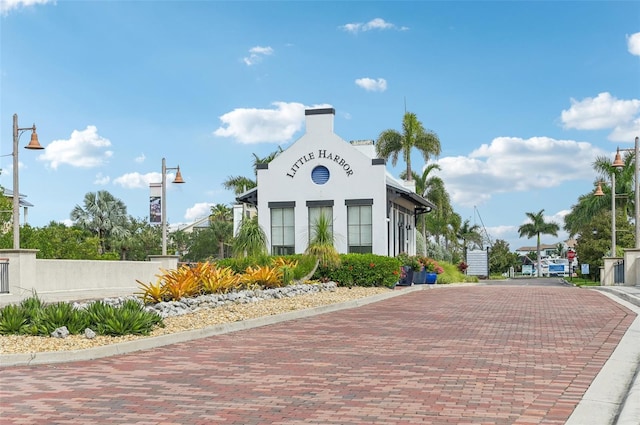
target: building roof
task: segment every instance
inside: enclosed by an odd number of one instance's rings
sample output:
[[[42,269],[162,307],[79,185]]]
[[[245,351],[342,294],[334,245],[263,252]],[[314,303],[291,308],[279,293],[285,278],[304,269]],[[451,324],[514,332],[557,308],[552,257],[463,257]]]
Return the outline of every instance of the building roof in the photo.
[[[19,199],[19,205],[22,207],[33,207],[34,205],[24,199],[27,196],[23,194],[20,194]],[[13,198],[13,191],[9,189],[3,188],[3,195],[10,198]]]
[[[419,206],[428,209],[424,212],[428,212],[435,208],[435,205],[426,199],[419,195],[413,191],[405,187],[401,182],[396,179],[387,171],[386,174],[386,181],[387,189],[392,191],[396,193],[402,197],[410,201]]]
[[[236,197],[236,201],[252,205],[257,206],[258,202],[258,196],[257,187],[248,190],[237,196]]]
[[[188,233],[193,231],[194,229],[199,228],[208,228],[209,226],[209,215],[204,217],[196,220],[191,223],[182,226],[177,229],[177,230],[186,232]]]
[[[577,242],[575,239],[569,239],[562,242],[567,249],[575,249]],[[515,250],[515,252],[535,252],[537,248],[534,246],[524,246]],[[558,243],[554,244],[541,244],[539,249],[544,250],[557,249]]]

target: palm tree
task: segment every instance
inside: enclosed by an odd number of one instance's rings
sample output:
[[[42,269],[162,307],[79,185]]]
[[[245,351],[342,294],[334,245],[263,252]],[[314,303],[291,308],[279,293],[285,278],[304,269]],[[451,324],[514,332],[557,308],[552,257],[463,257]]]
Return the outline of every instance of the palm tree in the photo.
[[[518,230],[520,237],[526,236],[528,238],[536,237],[537,239],[536,251],[537,259],[537,276],[540,277],[541,267],[540,242],[540,234],[547,234],[556,236],[559,229],[558,223],[550,222],[545,222],[543,214],[544,212],[544,208],[537,213],[527,212],[526,214],[530,221],[520,226]]]
[[[283,152],[283,150],[279,145],[278,150],[277,150],[271,153],[265,157],[260,157],[254,153],[253,152],[254,160],[253,164],[254,168],[254,172],[258,173],[257,172],[257,169],[259,164],[267,164],[271,162],[278,155]]]
[[[463,257],[466,262],[468,243],[473,243],[479,245],[482,243],[482,236],[480,233],[480,227],[476,224],[471,225],[469,218],[463,222],[457,233],[457,239],[462,240],[463,252]]]
[[[381,132],[376,143],[376,150],[378,157],[388,160],[391,157],[393,167],[397,164],[399,154],[401,153],[406,164],[406,177],[410,182],[413,177],[411,165],[411,151],[414,147],[421,152],[426,163],[430,159],[431,155],[439,155],[441,151],[440,141],[437,135],[433,132],[429,130],[425,130],[422,124],[414,113],[406,112],[403,118],[403,132],[401,133],[392,129],[388,129]]]
[[[594,184],[594,186],[603,180],[607,181],[611,181],[611,177],[614,172],[616,173],[616,186],[615,191],[617,204],[621,204],[623,213],[627,221],[631,218],[635,216],[634,189],[634,176],[635,170],[634,153],[626,153],[623,159],[624,165],[621,170],[616,170],[608,157],[604,156],[597,157],[592,165],[595,171],[599,173],[599,178]],[[571,212],[564,217],[564,228],[569,234],[572,237],[579,233],[579,229],[585,228],[595,215],[599,214],[602,211],[611,211],[611,186],[606,184],[601,186],[605,196],[594,196],[591,192],[578,198],[578,203],[572,206]]]
[[[104,253],[107,248],[106,240],[110,237],[126,237],[129,233],[127,226],[128,219],[126,206],[120,199],[116,198],[107,191],[99,191],[95,193],[90,192],[85,195],[84,200],[84,208],[76,205],[69,216],[76,226],[77,225],[82,228],[90,231],[99,237],[100,245],[100,254]]]
[[[257,185],[256,181],[242,176],[229,176],[223,183],[223,185],[226,189],[233,190],[235,195],[239,195],[250,189],[255,188]]]
[[[228,206],[224,204],[219,203],[211,207],[210,212],[209,219],[210,223],[217,221],[228,222],[233,221],[233,213],[232,209]]]
[[[234,190],[235,195],[239,195],[257,186],[257,180],[242,176],[230,176],[223,182],[223,186],[227,189]],[[254,158],[253,164],[254,172],[257,176],[257,169],[259,164],[268,164],[279,154],[284,150],[279,146],[278,149],[265,157],[260,157],[254,153],[252,154]]]
[[[233,235],[233,212],[231,208],[223,204],[217,204],[211,207],[211,213],[209,217],[209,222],[213,237],[217,240],[219,250],[218,255],[219,258],[224,258],[224,245],[232,239]]]
[[[426,235],[427,229],[435,238],[437,244],[441,235],[445,232],[446,224],[446,216],[453,211],[450,203],[450,199],[443,182],[441,178],[437,176],[429,176],[433,171],[442,169],[438,164],[429,164],[424,169],[422,175],[418,175],[416,172],[412,172],[414,181],[416,182],[416,193],[427,199],[435,205],[435,210],[428,214],[423,214],[421,218],[420,230],[425,236],[425,245],[426,243]],[[406,179],[406,171],[400,172],[400,178]]]

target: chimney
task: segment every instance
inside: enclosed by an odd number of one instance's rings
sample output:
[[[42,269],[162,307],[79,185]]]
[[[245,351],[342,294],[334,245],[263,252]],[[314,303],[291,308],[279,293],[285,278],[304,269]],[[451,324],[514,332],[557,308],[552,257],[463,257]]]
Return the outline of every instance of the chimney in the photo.
[[[335,113],[335,108],[324,108],[322,109],[311,109],[305,110],[306,124],[306,133],[325,132],[333,133],[333,125]]]

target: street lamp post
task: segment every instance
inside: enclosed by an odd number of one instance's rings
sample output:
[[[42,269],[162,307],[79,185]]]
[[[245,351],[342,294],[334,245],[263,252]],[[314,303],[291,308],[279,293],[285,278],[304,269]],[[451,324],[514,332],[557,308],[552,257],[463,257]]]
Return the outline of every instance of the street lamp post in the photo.
[[[635,195],[636,221],[636,249],[640,248],[640,189],[638,180],[638,176],[640,176],[640,162],[639,158],[640,150],[640,141],[638,137],[636,137],[634,150],[635,156],[635,160],[636,166],[634,174],[635,181],[633,182],[636,196]]]
[[[177,170],[176,175],[173,182],[178,184],[185,183],[181,175],[179,166],[177,167],[167,168],[165,158],[162,158],[162,179],[161,188],[162,192],[161,197],[161,216],[162,238],[162,255],[165,256],[167,255],[167,234],[166,211],[166,174],[168,170]]]
[[[640,144],[639,137],[635,137],[635,145],[633,149],[621,149],[618,147],[614,161],[612,165],[617,169],[620,169],[624,167],[624,163],[620,155],[620,151],[634,152],[634,161],[635,165],[634,170],[634,186],[635,218],[635,248],[640,250],[640,193],[639,186],[640,164],[639,156],[640,150]]]
[[[13,250],[20,250],[20,235],[19,212],[19,200],[20,196],[19,189],[19,164],[18,151],[19,139],[22,133],[29,130],[32,130],[31,140],[29,144],[24,148],[37,150],[40,149],[45,149],[39,144],[35,123],[32,127],[24,128],[19,128],[18,123],[18,118],[17,114],[13,114],[13,149],[12,153],[13,159],[13,209],[12,213],[13,227]]]
[[[616,185],[616,174],[617,168],[614,169],[611,175],[611,208],[612,212],[611,221],[611,257],[616,257],[616,223],[615,210],[616,206],[615,203],[616,195],[615,191]],[[598,182],[598,185],[594,194],[596,196],[605,196],[601,186],[602,182]]]

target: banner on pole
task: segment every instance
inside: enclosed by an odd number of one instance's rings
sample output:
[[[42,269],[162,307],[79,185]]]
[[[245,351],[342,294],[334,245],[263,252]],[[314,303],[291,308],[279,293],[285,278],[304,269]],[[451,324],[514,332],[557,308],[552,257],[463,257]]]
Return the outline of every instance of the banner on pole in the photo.
[[[161,224],[162,220],[161,218],[162,212],[162,199],[161,194],[162,183],[150,183],[150,207],[149,220],[150,224]]]

